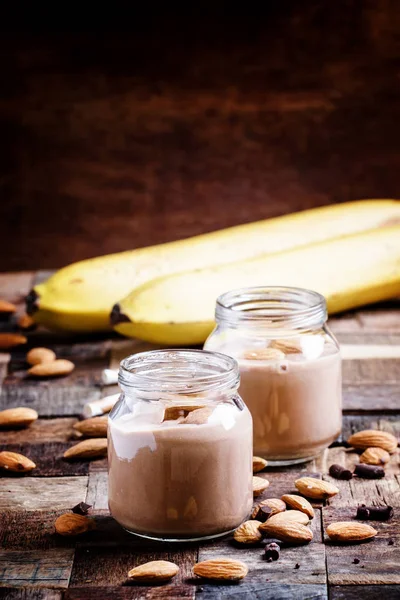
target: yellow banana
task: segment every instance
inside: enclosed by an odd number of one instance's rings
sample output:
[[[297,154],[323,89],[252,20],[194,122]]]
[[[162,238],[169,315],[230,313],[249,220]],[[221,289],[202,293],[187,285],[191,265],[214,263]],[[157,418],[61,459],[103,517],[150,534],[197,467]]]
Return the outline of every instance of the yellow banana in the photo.
[[[126,299],[120,303],[120,310],[127,320],[118,324],[116,328],[120,333],[155,343],[170,345],[202,344],[214,326],[214,314],[216,298],[223,293],[240,287],[277,285],[302,287],[318,291],[326,297],[329,312],[334,313],[400,295],[400,225],[396,225],[319,243],[272,255],[268,255],[232,264],[177,274],[154,280],[138,288]]]
[[[400,219],[400,202],[391,200],[367,200],[314,209],[294,214],[235,227],[175,242],[84,260],[61,269],[45,282],[34,287],[27,300],[27,307],[35,321],[52,329],[75,331],[102,331],[110,328],[109,315],[114,304],[141,285],[155,278],[192,269],[230,263],[264,254],[278,252],[292,248],[384,225],[395,219]]]

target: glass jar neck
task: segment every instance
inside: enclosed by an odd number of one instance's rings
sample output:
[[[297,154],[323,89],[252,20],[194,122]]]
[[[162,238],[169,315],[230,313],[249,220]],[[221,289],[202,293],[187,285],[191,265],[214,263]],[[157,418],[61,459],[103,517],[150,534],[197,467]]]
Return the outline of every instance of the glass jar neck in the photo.
[[[274,333],[283,330],[288,333],[322,328],[327,319],[326,299],[316,292],[300,288],[288,287],[253,287],[230,291],[220,296],[217,300],[215,316],[217,324],[235,328],[251,328],[267,334],[269,330]]]
[[[232,394],[236,393],[239,383],[239,370],[236,361],[232,358],[223,354],[198,350],[156,350],[136,354],[128,357],[121,362],[119,373],[119,383],[122,390],[127,396],[134,395],[147,399],[156,400],[167,395],[170,398],[184,396],[189,396],[201,393],[213,396],[221,393]]]

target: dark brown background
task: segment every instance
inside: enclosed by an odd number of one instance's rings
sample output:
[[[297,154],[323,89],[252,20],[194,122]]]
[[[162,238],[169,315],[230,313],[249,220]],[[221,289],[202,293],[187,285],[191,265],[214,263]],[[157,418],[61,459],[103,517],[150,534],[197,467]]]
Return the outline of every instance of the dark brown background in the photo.
[[[399,124],[400,119],[399,52],[400,9],[397,0],[269,1],[267,15],[214,16],[207,18],[156,18],[127,20],[129,33],[4,33],[0,39],[2,94],[0,102],[1,149],[0,270],[58,267],[78,259],[169,240],[311,206],[366,197],[397,197],[400,183]]]

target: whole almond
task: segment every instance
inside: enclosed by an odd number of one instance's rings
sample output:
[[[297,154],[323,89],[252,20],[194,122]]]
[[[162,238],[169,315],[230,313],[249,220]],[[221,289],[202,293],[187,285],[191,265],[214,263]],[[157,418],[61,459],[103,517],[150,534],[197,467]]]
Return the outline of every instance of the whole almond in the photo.
[[[0,468],[11,472],[20,473],[28,472],[33,470],[36,466],[36,464],[28,458],[21,454],[7,451],[2,451],[0,454]]]
[[[204,407],[199,409],[196,409],[190,412],[182,422],[184,424],[194,424],[199,425],[206,424],[209,418],[213,411],[212,407]]]
[[[108,416],[99,416],[77,422],[73,427],[73,429],[84,436],[89,437],[95,437],[99,438],[103,437],[107,437]]]
[[[10,302],[7,301],[3,299],[0,299],[0,314],[5,314],[3,315],[10,314],[16,312],[16,306]]]
[[[260,457],[256,456],[253,456],[253,473],[256,473],[261,471],[267,466],[268,462],[264,459]]]
[[[30,408],[24,407],[16,407],[0,411],[0,427],[8,427],[12,428],[27,427],[33,422],[38,419],[38,413],[34,410]]]
[[[26,356],[26,362],[31,365],[43,364],[48,363],[54,362],[56,359],[56,355],[53,350],[46,348],[40,347],[31,349]]]
[[[259,529],[261,522],[256,520],[249,520],[241,524],[235,531],[233,535],[235,541],[241,544],[246,544],[250,545],[259,543],[262,539],[262,535]]]
[[[71,447],[64,452],[64,458],[71,460],[87,459],[103,457],[107,455],[107,438],[91,438],[78,443]]]
[[[363,430],[350,436],[347,441],[349,445],[355,448],[364,450],[370,447],[378,447],[383,449],[392,454],[397,449],[398,442],[395,436],[388,432],[377,430]]]
[[[18,320],[18,327],[21,329],[25,331],[30,331],[34,330],[37,326],[37,325],[34,320],[30,315],[24,314],[23,313]]]
[[[249,350],[244,353],[243,358],[249,360],[267,360],[265,361],[274,360],[281,360],[285,358],[285,354],[280,350],[273,348],[261,348],[259,349]]]
[[[312,540],[313,536],[312,530],[302,524],[292,521],[273,522],[270,518],[260,526],[260,530],[269,537],[278,539],[282,541],[294,544],[304,544],[309,542]]]
[[[269,498],[262,501],[255,506],[251,514],[252,518],[255,518],[257,514],[260,507],[265,506],[270,507],[271,511],[270,517],[281,512],[286,511],[286,504],[281,500],[277,498]]]
[[[385,450],[381,448],[377,447],[370,447],[365,450],[360,456],[360,462],[363,463],[373,465],[383,465],[389,462],[390,458],[390,454]]]
[[[310,519],[314,518],[315,514],[312,505],[306,499],[301,496],[293,494],[286,494],[281,497],[282,501],[292,508],[305,513]]]
[[[179,572],[179,568],[175,563],[162,560],[158,560],[154,561],[151,561],[138,566],[132,569],[128,573],[128,578],[131,580],[142,583],[160,583],[169,581]]]
[[[0,351],[9,349],[27,343],[27,338],[23,335],[11,333],[0,333]]]
[[[269,517],[268,522],[276,523],[289,522],[294,522],[299,523],[303,525],[307,525],[309,523],[309,519],[308,515],[301,511],[297,510],[287,510],[282,512],[281,512]]]
[[[357,542],[372,538],[378,533],[374,528],[366,524],[353,521],[347,522],[336,522],[329,525],[326,530],[327,535],[334,541],[345,542]]]
[[[269,485],[269,481],[266,479],[257,476],[253,476],[252,480],[253,482],[253,492],[254,496],[256,496],[260,495],[267,489]]]
[[[63,359],[59,359],[52,362],[46,363],[37,364],[28,370],[28,375],[36,377],[50,377],[61,376],[66,375],[72,372],[75,366],[71,361]]]
[[[328,482],[318,479],[310,477],[304,477],[295,481],[295,485],[299,492],[305,496],[310,498],[315,499],[323,500],[334,496],[339,493],[339,489],[334,485]]]
[[[95,529],[95,521],[85,516],[73,513],[65,513],[57,518],[55,522],[55,529],[57,533],[63,536],[73,536],[82,534]]]
[[[240,561],[226,558],[217,558],[198,563],[192,568],[195,575],[208,579],[216,580],[235,581],[241,580],[247,575],[248,571],[247,565]]]

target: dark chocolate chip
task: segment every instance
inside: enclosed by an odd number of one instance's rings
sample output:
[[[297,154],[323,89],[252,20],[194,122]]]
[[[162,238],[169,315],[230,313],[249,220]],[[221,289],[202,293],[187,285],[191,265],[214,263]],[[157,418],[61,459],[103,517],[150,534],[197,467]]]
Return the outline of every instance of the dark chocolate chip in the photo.
[[[298,563],[297,562],[294,568],[297,569],[301,568],[300,567],[300,564]]]
[[[394,541],[393,539],[389,539],[388,541],[388,545],[390,545],[390,546],[394,545]]]
[[[271,543],[266,546],[264,551],[264,555],[267,561],[270,562],[275,561],[279,559],[280,552],[280,548],[278,544],[274,543]]]
[[[356,558],[354,558],[353,563],[354,564],[358,564],[360,563],[360,559]]]
[[[73,513],[82,515],[86,515],[91,507],[93,506],[84,502],[80,502],[80,503],[73,507],[72,510]]]
[[[368,506],[362,505],[357,508],[356,518],[363,520],[374,520],[385,521],[389,519],[393,516],[394,512],[392,506]]]
[[[337,479],[344,480],[350,480],[353,476],[350,470],[345,468],[340,465],[336,464],[334,464],[330,466],[329,470],[329,474],[333,477]]]
[[[265,505],[259,507],[255,519],[262,522],[265,522],[271,515],[272,510],[271,507]]]
[[[374,465],[370,465],[362,463],[356,465],[354,472],[357,476],[370,479],[377,479],[382,478],[386,475],[383,467]]]

